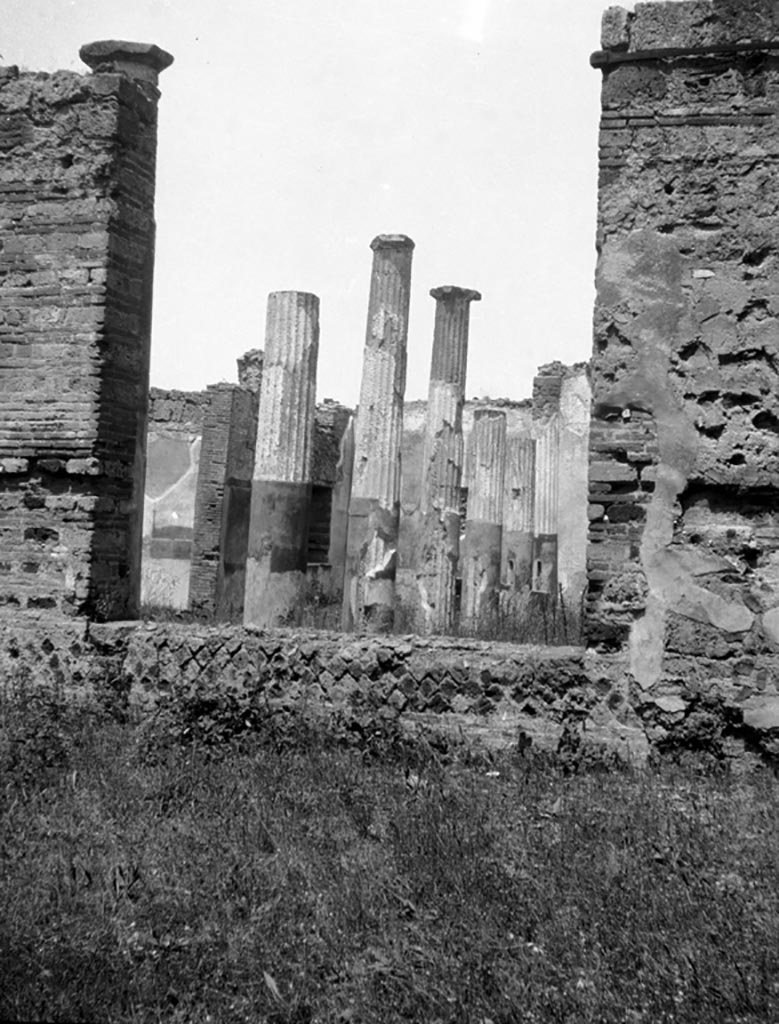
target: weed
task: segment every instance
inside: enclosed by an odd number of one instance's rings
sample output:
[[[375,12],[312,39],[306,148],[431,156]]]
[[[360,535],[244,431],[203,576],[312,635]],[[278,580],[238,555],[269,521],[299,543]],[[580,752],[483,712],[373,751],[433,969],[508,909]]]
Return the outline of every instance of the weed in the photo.
[[[330,728],[264,717],[255,733],[236,728],[245,708],[240,694],[204,710],[216,724],[185,742],[182,729],[153,750],[153,737],[85,707],[70,716],[54,693],[39,703],[25,695],[3,703],[0,730],[5,767],[13,765],[0,810],[0,1019],[151,1021],[386,1022],[533,1024],[555,1021],[631,1024],[767,1021],[779,1018],[779,804],[774,779],[711,778],[678,768],[657,775],[565,773],[521,755],[486,761],[424,736],[412,742],[392,730],[355,742],[348,721]],[[196,692],[186,721],[198,722]],[[31,740],[40,730],[51,742],[38,745]]]

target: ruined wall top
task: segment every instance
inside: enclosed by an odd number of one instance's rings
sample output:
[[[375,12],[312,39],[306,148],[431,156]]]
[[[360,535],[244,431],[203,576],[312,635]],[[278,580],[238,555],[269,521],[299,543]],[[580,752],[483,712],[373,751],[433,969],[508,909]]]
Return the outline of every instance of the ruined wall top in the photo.
[[[209,397],[206,391],[187,392],[178,390],[168,390],[152,387],[149,392],[149,429],[157,429],[167,426],[201,430],[205,413],[209,403]]]
[[[718,49],[759,44],[762,49],[768,42],[779,47],[779,4],[772,0],[684,0],[679,2],[637,3],[633,12],[617,6],[608,8],[603,14],[601,46],[609,54],[594,54],[593,64],[604,63],[597,58],[611,58],[620,53],[629,59],[630,55],[652,50],[673,50]]]
[[[337,478],[341,441],[353,413],[352,409],[330,399],[326,399],[316,407],[311,476],[314,484],[318,486],[332,486]]]
[[[264,351],[260,349],[250,349],[237,359],[238,379],[240,384],[257,394],[260,392],[264,366]]]

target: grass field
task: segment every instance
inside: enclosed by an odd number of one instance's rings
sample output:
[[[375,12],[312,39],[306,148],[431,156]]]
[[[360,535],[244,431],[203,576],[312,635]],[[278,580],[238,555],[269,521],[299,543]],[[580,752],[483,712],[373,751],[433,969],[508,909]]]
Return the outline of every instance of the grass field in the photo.
[[[638,1024],[779,1021],[779,794],[771,772],[745,780],[671,765],[652,774],[569,773],[510,751],[496,760],[385,734],[358,750],[341,735],[303,728],[242,733],[238,723],[218,745],[194,728],[183,743],[168,720],[139,726],[95,706],[68,704],[59,694],[7,687],[0,708],[0,1020],[347,1023],[504,1024],[569,1021]]]

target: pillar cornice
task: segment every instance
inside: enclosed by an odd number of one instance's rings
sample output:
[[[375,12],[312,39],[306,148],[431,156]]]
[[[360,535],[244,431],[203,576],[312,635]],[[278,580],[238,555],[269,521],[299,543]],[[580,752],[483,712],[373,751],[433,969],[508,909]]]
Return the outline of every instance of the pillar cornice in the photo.
[[[80,59],[95,73],[106,72],[124,72],[128,77],[157,86],[159,74],[173,63],[174,59],[172,55],[154,44],[115,40],[104,40],[84,44],[79,51]]]

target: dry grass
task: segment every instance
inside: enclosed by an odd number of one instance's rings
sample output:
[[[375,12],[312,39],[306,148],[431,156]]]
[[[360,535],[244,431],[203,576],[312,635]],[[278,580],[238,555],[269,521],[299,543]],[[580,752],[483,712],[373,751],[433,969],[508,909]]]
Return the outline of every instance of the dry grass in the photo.
[[[337,734],[264,729],[217,746],[173,744],[170,732],[121,724],[97,708],[67,706],[58,695],[7,689],[0,711],[0,1019],[66,1021],[321,1022],[511,1024],[550,1022],[625,1024],[779,1021],[779,799],[772,775],[742,780],[674,769],[651,775],[569,774],[508,754],[497,763],[387,736],[368,749],[347,748]]]

